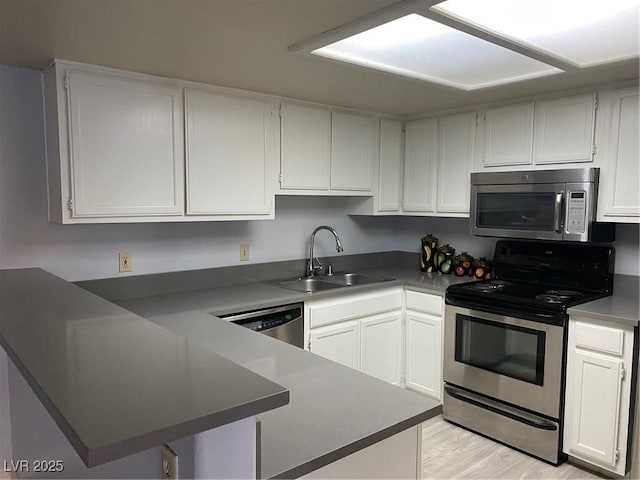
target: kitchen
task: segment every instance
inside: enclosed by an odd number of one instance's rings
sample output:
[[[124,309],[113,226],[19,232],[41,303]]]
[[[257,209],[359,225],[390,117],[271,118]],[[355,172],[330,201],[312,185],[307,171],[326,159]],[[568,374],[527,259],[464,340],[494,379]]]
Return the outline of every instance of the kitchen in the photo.
[[[344,244],[344,255],[390,251],[417,252],[419,238],[430,231],[455,246],[458,251],[466,250],[475,255],[492,256],[495,240],[469,236],[467,219],[400,216],[379,217],[349,216],[350,200],[343,197],[312,197],[276,196],[276,219],[263,221],[117,224],[107,225],[61,225],[47,222],[47,191],[44,158],[42,99],[39,75],[36,71],[2,67],[2,189],[0,242],[1,268],[41,267],[71,282],[117,276],[117,253],[123,251],[132,252],[133,275],[239,265],[238,244],[249,244],[250,263],[303,259],[307,256],[308,237],[316,226],[326,224],[336,227]],[[338,9],[330,9],[322,1],[305,13],[288,4],[275,10],[253,4],[238,8],[262,27],[254,30],[282,41],[278,55],[292,56],[296,67],[296,78],[281,78],[257,48],[254,58],[247,59],[248,52],[231,55],[226,51],[232,34],[224,24],[240,27],[218,10],[221,41],[211,42],[201,58],[215,56],[218,73],[209,83],[298,98],[307,96],[321,103],[350,106],[370,111],[419,114],[484,103],[490,100],[474,100],[472,94],[456,95],[442,89],[430,90],[420,83],[396,80],[387,75],[286,53],[286,46],[375,9],[389,2],[349,2]],[[597,71],[569,86],[552,78],[533,84],[527,94],[518,93],[515,86],[507,86],[491,93],[494,101],[621,81],[637,80],[637,67],[622,66],[616,71]],[[617,223],[615,273],[638,276],[638,224]],[[170,71],[169,67],[161,72],[137,57],[130,65],[106,59],[100,62],[99,50],[67,55],[51,50],[36,68],[42,69],[53,56],[93,64],[103,64],[176,78],[205,81],[196,75]],[[23,12],[12,27],[20,26],[20,21],[48,15],[46,22],[61,29],[79,29],[73,17],[34,3],[33,9],[43,8],[43,13]],[[119,12],[102,12],[104,24],[134,21],[148,11],[134,4],[125,19]],[[281,28],[288,18],[316,19],[318,26],[306,25],[302,22],[290,22],[289,39],[262,30]],[[326,80],[314,94],[294,94],[302,83],[317,84],[314,77]],[[317,249],[321,258],[335,254],[331,240],[319,238]],[[8,55],[27,55],[25,43],[9,49],[3,36],[0,49]],[[173,9],[170,13],[155,12],[160,26],[183,15]],[[83,28],[104,28],[94,23],[92,12],[84,12]],[[349,99],[364,83],[371,86],[359,101]],[[133,41],[130,34],[115,38],[104,33],[103,37],[115,42]],[[266,73],[260,80],[251,74],[257,68]],[[21,60],[8,58],[3,64],[20,65]],[[439,104],[439,97],[450,97],[449,105]],[[223,62],[243,61],[243,66],[224,64]],[[50,43],[45,38],[36,43],[46,46]],[[44,26],[41,33],[33,32],[33,38],[48,31]],[[285,82],[300,82],[290,86],[285,90]],[[117,43],[112,49],[127,50]],[[320,64],[331,71],[322,73]],[[416,104],[418,98],[424,106]]]

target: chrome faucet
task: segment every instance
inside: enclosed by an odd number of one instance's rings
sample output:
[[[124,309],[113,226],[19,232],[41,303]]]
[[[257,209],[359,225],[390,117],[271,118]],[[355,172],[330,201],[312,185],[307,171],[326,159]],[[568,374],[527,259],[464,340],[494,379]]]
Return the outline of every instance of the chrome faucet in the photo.
[[[315,237],[318,232],[323,229],[327,230],[331,232],[335,238],[336,242],[336,250],[338,253],[343,252],[343,247],[341,242],[335,229],[329,226],[323,225],[316,228],[311,235],[309,257],[307,264],[307,269],[306,276],[311,277],[315,276],[316,272],[321,270],[323,268],[321,263],[319,259],[314,257],[314,249]]]

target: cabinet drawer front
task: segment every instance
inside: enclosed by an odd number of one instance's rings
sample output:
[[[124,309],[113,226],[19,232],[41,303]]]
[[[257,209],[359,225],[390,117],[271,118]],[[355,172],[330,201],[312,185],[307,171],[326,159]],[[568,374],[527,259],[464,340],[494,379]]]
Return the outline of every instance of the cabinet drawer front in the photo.
[[[308,308],[309,324],[311,328],[361,317],[401,309],[401,289],[392,291],[387,291],[383,293],[370,293],[363,295],[350,295],[344,299],[322,301],[317,304],[313,304]]]
[[[406,309],[437,315],[442,315],[442,297],[439,295],[415,292],[413,291],[406,291]]]
[[[576,322],[576,347],[581,348],[598,351],[604,353],[622,356],[623,352],[624,331],[619,329],[579,322]]]

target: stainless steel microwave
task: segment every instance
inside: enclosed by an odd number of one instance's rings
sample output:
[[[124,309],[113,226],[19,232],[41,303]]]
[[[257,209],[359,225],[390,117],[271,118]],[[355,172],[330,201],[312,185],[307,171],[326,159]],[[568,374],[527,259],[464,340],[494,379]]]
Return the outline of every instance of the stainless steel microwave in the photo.
[[[599,171],[598,167],[571,169],[485,173],[471,173],[470,215],[470,229],[472,234],[482,236],[589,242],[609,242],[615,240],[615,224],[596,222],[596,214]]]

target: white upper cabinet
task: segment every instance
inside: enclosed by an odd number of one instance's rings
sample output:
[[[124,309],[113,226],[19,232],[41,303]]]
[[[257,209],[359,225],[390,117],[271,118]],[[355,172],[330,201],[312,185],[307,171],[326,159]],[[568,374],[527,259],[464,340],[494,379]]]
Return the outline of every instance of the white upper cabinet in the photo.
[[[371,192],[373,181],[375,154],[377,136],[376,131],[377,121],[374,117],[337,111],[332,111],[331,175],[331,188],[335,190],[345,190]]]
[[[595,94],[588,94],[562,98],[537,101],[535,107],[534,134],[534,155],[536,164],[552,164],[578,162],[591,162],[593,154],[594,125],[595,117]]]
[[[438,151],[437,118],[428,118],[407,122],[405,128],[405,149],[404,178],[403,211],[408,212],[431,212],[435,211],[437,161]]]
[[[481,156],[481,167],[528,165],[532,165],[533,123],[534,105],[531,101],[526,103],[486,109],[482,114],[484,130],[484,150]]]
[[[403,211],[409,214],[419,214],[449,216],[468,216],[469,208],[469,181],[474,159],[476,120],[476,112],[466,112],[457,114],[411,121],[406,123]]]
[[[403,126],[402,121],[383,118],[380,122],[379,178],[378,179],[378,193],[377,191],[378,209],[381,212],[398,212],[401,210],[403,181],[402,175],[403,169],[403,150],[404,146],[403,137]]]
[[[280,111],[281,117],[281,189],[328,190],[330,185],[331,139],[331,109],[294,103],[282,102]]]
[[[637,180],[640,176],[639,119],[639,89],[633,88],[611,91],[601,96],[596,156],[601,166],[599,198],[598,205],[598,220],[610,222],[631,222],[636,223],[640,221],[640,191]]]
[[[187,213],[191,215],[267,215],[273,212],[274,188],[275,142],[273,124],[274,102],[269,99],[239,96],[213,91],[189,88],[185,89],[186,114],[187,178]]]
[[[96,218],[109,222],[117,217],[180,216],[183,212],[183,186],[182,97],[180,88],[157,80],[120,76],[105,70],[83,68],[77,65],[58,64],[47,69],[44,80],[47,156],[51,220],[64,223],[80,222]]]
[[[277,182],[277,124],[275,120],[275,99],[271,97],[78,63],[57,60],[44,71],[44,93],[49,204],[49,220],[62,223],[117,223],[265,219],[274,217],[274,193]]]
[[[467,112],[465,113],[440,117],[438,126],[439,146],[437,177],[437,193],[436,212],[441,213],[460,213],[469,215],[470,175],[473,165],[475,141],[476,117],[476,112]]]
[[[278,193],[293,195],[355,195],[372,196],[376,163],[378,156],[379,128],[379,118],[372,115],[333,110],[329,107],[325,107],[293,101],[282,101],[280,111],[281,122],[280,163],[280,188]]]

